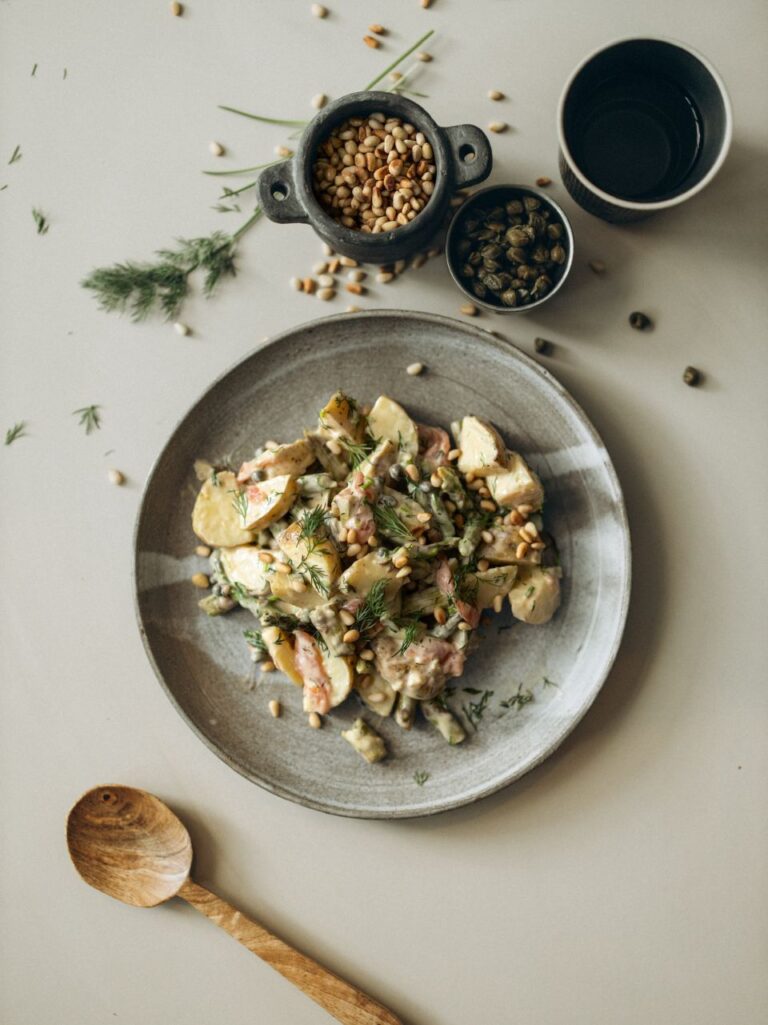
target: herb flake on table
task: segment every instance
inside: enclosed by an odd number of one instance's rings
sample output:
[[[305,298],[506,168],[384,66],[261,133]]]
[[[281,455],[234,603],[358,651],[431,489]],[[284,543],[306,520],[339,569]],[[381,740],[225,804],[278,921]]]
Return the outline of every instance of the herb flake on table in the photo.
[[[479,723],[482,719],[487,708],[489,699],[494,694],[493,690],[483,690],[478,700],[474,702],[469,702],[465,705],[461,706],[464,714],[471,726],[476,730]]]
[[[430,776],[429,772],[422,770],[418,770],[413,773],[413,778],[416,784],[421,787],[429,780]]]
[[[47,233],[49,229],[49,223],[45,215],[38,208],[33,208],[31,212],[36,226],[37,235],[42,235]]]
[[[25,430],[26,424],[24,421],[20,421],[6,431],[4,443],[7,447],[15,441],[22,437],[26,437]]]
[[[100,412],[100,405],[90,405],[73,411],[72,415],[79,417],[78,425],[84,427],[86,435],[90,434],[101,427]]]
[[[18,161],[22,158],[22,152],[21,148],[19,144],[17,144],[8,162],[9,165],[13,164]]]
[[[506,710],[510,710],[514,708],[520,709],[534,700],[533,693],[529,690],[524,690],[519,684],[517,691],[508,698],[500,702],[500,707]]]

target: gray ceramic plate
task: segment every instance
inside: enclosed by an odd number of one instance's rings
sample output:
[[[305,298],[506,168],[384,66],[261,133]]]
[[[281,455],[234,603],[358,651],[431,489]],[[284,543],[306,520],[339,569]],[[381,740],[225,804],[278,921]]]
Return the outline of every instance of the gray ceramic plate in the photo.
[[[195,732],[233,768],[273,793],[323,811],[350,816],[382,818],[420,816],[463,805],[498,790],[538,764],[557,747],[590,707],[616,656],[626,616],[630,574],[629,535],[620,487],[606,450],[581,410],[551,375],[519,351],[478,328],[433,315],[378,311],[326,318],[291,330],[267,343],[215,382],[184,418],[159,457],[147,483],[136,530],[136,579],[138,614],[148,655],[171,700]],[[195,458],[236,464],[267,438],[293,440],[339,387],[365,402],[384,392],[400,401],[418,420],[444,425],[469,412],[492,420],[542,475],[547,494],[546,521],[559,546],[564,574],[562,607],[549,625],[536,627],[513,622],[508,611],[492,619],[481,648],[470,658],[452,701],[459,706],[482,700],[462,688],[492,691],[481,719],[464,744],[453,749],[421,721],[410,733],[367,712],[386,739],[391,757],[371,767],[338,735],[361,711],[354,696],[327,718],[322,731],[309,730],[301,710],[301,691],[275,674],[258,683],[241,632],[256,623],[245,609],[210,619],[196,608],[200,596],[188,579],[201,568],[189,519],[198,485],[192,469]],[[283,718],[272,720],[266,705],[273,696],[284,701]],[[502,706],[521,688],[534,696],[526,705]],[[406,376],[405,367],[418,359],[429,367],[421,377]]]

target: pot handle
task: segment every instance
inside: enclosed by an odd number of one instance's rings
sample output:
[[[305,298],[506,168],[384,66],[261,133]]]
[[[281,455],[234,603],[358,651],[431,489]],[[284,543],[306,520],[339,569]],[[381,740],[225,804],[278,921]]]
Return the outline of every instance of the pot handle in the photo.
[[[289,159],[266,168],[260,175],[258,187],[261,207],[269,220],[280,223],[309,223],[308,215],[300,201],[295,184],[293,161]]]
[[[452,169],[455,186],[460,188],[479,183],[486,179],[491,172],[493,161],[492,152],[489,140],[483,131],[474,125],[467,124],[444,128],[452,159]]]

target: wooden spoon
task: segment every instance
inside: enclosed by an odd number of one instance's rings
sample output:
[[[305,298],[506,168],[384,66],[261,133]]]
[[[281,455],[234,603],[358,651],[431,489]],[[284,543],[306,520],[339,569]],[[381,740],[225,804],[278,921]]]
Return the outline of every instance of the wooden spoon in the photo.
[[[144,791],[124,786],[101,786],[88,791],[70,811],[67,823],[67,839],[70,855],[77,871],[88,884],[130,905],[152,907],[178,895],[273,967],[344,1025],[403,1025],[389,1010],[242,914],[237,909],[189,878],[193,855],[191,839],[182,822],[160,799]]]

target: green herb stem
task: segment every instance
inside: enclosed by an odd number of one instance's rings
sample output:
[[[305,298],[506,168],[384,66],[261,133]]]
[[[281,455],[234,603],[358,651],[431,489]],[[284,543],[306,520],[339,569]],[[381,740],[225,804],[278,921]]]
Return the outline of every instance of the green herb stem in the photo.
[[[219,105],[219,109],[244,117],[264,123],[289,127],[302,127],[309,123],[305,120],[297,120],[273,118],[257,115],[224,105]]]
[[[273,160],[261,164],[246,168],[220,171],[210,171],[208,170],[201,172],[208,176],[216,176],[220,177],[233,176],[238,176],[251,173],[272,166],[281,160]]]
[[[429,31],[408,49],[389,65],[377,76],[365,86],[363,91],[369,91],[383,79],[403,61],[425,43],[434,33],[434,29]]]

